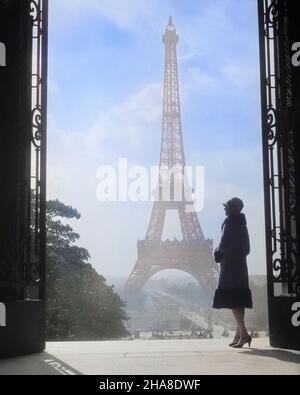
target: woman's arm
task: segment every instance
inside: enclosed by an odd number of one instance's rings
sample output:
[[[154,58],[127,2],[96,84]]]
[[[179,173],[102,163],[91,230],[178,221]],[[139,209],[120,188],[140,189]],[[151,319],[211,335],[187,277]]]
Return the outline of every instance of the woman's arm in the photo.
[[[220,243],[218,249],[221,253],[221,250],[224,254],[224,251],[228,249],[232,243],[232,230],[229,223],[225,220],[224,224],[223,225],[223,229]]]
[[[221,240],[218,247],[216,248],[214,252],[214,256],[216,263],[217,263],[221,262],[222,258],[224,255],[224,253],[228,246],[230,236],[228,230],[228,224],[226,220],[225,220],[222,227],[222,233]]]
[[[246,225],[245,227],[244,225],[242,233],[243,239],[243,251],[245,255],[249,255],[250,251],[250,243],[248,230]]]

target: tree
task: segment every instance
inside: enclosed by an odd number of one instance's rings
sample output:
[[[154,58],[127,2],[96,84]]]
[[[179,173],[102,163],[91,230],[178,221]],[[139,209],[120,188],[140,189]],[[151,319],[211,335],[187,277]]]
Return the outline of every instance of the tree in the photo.
[[[128,319],[124,310],[125,304],[114,291],[113,287],[107,285],[104,277],[98,274],[89,262],[90,256],[88,251],[74,244],[81,238],[69,224],[62,223],[62,219],[74,219],[79,220],[81,216],[77,210],[57,200],[47,202],[47,322],[47,340],[96,340],[118,338],[128,334],[123,322]]]

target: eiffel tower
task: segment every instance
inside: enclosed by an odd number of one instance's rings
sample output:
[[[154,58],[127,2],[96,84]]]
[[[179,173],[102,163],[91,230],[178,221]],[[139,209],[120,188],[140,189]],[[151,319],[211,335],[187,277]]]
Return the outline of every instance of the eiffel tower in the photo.
[[[192,202],[185,199],[175,202],[174,195],[170,195],[170,201],[162,201],[161,196],[161,191],[165,181],[163,169],[183,168],[186,164],[183,143],[177,61],[177,53],[176,49],[179,39],[171,17],[170,18],[163,39],[165,47],[165,67],[164,100],[162,138],[160,161],[160,171],[158,187],[160,198],[154,202],[151,217],[145,240],[138,241],[137,248],[138,256],[136,264],[125,285],[125,292],[130,293],[141,290],[146,282],[155,274],[166,269],[177,269],[189,273],[197,280],[201,287],[208,289],[213,289],[215,285],[215,275],[218,269],[213,259],[213,241],[205,238],[197,214],[195,210],[186,211],[186,206]],[[162,240],[166,214],[167,210],[178,210],[183,240]],[[175,178],[173,174],[169,180],[171,191],[174,191]]]

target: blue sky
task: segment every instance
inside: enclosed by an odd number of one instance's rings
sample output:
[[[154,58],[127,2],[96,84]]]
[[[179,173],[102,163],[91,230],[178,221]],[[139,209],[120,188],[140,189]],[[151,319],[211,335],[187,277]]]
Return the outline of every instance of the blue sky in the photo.
[[[81,235],[81,244],[90,250],[93,264],[104,275],[129,275],[136,259],[136,240],[144,238],[152,204],[140,203],[99,203],[96,198],[96,171],[99,166],[116,164],[119,157],[127,157],[130,163],[149,166],[158,164],[161,132],[164,50],[161,39],[171,14],[180,37],[178,55],[184,139],[187,163],[205,166],[205,206],[199,217],[206,237],[213,238],[216,246],[220,237],[220,225],[223,219],[222,202],[237,194],[244,199],[252,245],[252,252],[249,258],[249,272],[254,273],[265,273],[260,110],[257,10],[256,0],[89,0],[52,0],[50,6],[49,114],[48,183],[48,198],[57,198],[78,208],[83,218],[74,225]]]

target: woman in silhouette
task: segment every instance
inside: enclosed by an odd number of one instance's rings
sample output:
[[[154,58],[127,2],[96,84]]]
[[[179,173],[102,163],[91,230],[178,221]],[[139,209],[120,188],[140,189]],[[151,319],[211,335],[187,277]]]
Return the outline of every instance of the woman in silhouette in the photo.
[[[237,323],[237,327],[235,336],[230,346],[236,348],[242,348],[247,342],[250,348],[252,339],[247,330],[244,319],[245,315],[245,308],[252,308],[252,296],[249,287],[249,281],[246,256],[250,253],[250,244],[245,215],[241,212],[244,206],[242,200],[238,198],[231,198],[224,206],[226,218],[222,226],[222,233],[221,242],[214,252],[215,260],[220,263],[220,274],[218,287],[215,293],[213,304],[214,308],[219,309],[224,308],[231,309]]]

